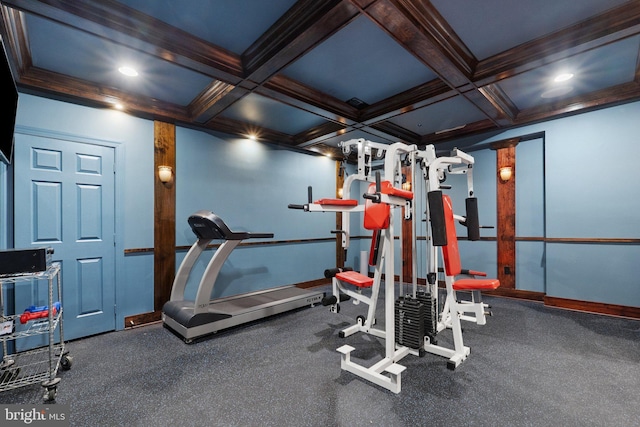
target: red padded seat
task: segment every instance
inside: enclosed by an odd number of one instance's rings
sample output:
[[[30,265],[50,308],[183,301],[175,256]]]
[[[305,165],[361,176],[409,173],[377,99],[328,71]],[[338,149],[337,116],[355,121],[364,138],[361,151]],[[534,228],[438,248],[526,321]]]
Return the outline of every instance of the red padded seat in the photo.
[[[338,280],[363,288],[373,286],[374,279],[355,271],[345,271],[337,274],[335,276]]]
[[[461,279],[454,281],[453,286],[453,290],[492,290],[496,289],[501,285],[498,279],[468,279]]]

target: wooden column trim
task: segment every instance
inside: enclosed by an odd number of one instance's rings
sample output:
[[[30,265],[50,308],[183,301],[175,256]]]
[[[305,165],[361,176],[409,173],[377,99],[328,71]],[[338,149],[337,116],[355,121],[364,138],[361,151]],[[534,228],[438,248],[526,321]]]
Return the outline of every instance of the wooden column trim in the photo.
[[[516,254],[515,249],[516,215],[515,199],[516,191],[515,181],[516,175],[516,160],[515,153],[519,138],[499,141],[490,145],[496,152],[496,177],[497,205],[496,209],[497,215],[497,271],[502,289],[516,289]],[[498,174],[502,167],[511,167],[512,177],[507,181],[503,181]]]
[[[175,125],[154,120],[154,251],[154,309],[157,313],[170,298],[171,290],[175,273],[175,207],[176,203],[175,178]],[[161,182],[158,176],[158,167],[162,165],[171,167],[173,172],[172,181],[165,183]]]
[[[342,193],[344,181],[344,170],[342,167],[341,162],[336,161],[336,198],[341,198],[343,197]],[[342,235],[336,233],[336,267],[342,268],[345,264],[345,257],[344,250],[342,247]],[[342,230],[342,214],[338,212],[336,214],[336,230]]]

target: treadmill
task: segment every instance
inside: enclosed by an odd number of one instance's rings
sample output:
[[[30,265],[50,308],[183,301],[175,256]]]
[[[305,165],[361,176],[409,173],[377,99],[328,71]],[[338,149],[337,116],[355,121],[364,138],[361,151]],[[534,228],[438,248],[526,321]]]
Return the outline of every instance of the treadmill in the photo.
[[[232,232],[220,217],[209,211],[201,210],[189,216],[188,222],[197,239],[188,252],[177,272],[173,283],[170,301],[164,304],[162,311],[162,318],[164,325],[182,337],[187,344],[195,339],[231,327],[306,306],[312,306],[320,302],[324,296],[324,292],[305,290],[292,285],[284,286],[212,300],[211,295],[218,275],[230,253],[245,239],[258,238],[273,238],[273,233]],[[184,300],[184,292],[192,268],[209,243],[214,240],[225,240],[215,252],[208,264],[198,286],[195,301]]]

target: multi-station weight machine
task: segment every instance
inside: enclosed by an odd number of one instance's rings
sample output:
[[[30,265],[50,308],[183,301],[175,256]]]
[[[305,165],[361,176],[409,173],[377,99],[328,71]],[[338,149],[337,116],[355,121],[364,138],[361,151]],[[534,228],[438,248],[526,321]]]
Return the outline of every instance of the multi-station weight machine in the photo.
[[[355,324],[340,331],[340,337],[347,337],[360,331],[385,340],[385,356],[372,366],[367,367],[353,360],[350,355],[356,348],[345,344],[336,350],[341,353],[341,368],[396,393],[401,391],[401,374],[406,368],[397,362],[410,354],[422,356],[427,352],[447,357],[449,369],[454,369],[469,355],[469,348],[463,345],[460,319],[485,324],[485,306],[480,299],[480,289],[496,289],[500,283],[494,279],[477,279],[482,273],[461,269],[457,248],[455,219],[467,226],[470,240],[477,240],[479,236],[477,202],[473,195],[472,169],[474,161],[473,157],[459,150],[453,150],[449,157],[437,157],[434,146],[430,145],[420,151],[417,146],[402,143],[382,144],[360,139],[355,139],[340,143],[345,157],[357,149],[357,171],[345,179],[341,199],[320,199],[313,202],[310,190],[308,204],[288,206],[310,212],[337,212],[342,214],[342,227],[339,231],[344,251],[350,246],[350,213],[362,212],[364,228],[373,232],[369,263],[374,269],[373,278],[366,272],[357,272],[347,268],[328,269],[324,275],[332,278],[332,295],[323,299],[323,304],[329,306],[331,312],[339,312],[340,302],[349,299],[368,306],[366,317],[358,316]],[[431,226],[427,226],[426,246],[426,287],[417,285],[417,263],[413,263],[411,291],[403,295],[403,286],[399,287],[399,296],[395,296],[395,252],[394,215],[398,208],[404,208],[404,220],[416,218],[414,192],[403,189],[402,165],[410,165],[413,182],[424,181],[427,204],[426,214]],[[466,216],[454,215],[449,196],[443,195],[441,182],[445,174],[467,174],[468,193]],[[442,310],[438,302],[438,246],[442,247],[446,291],[447,295]],[[445,329],[452,329],[455,347],[451,349],[437,345],[437,334]],[[376,311],[384,274],[384,328],[376,327]],[[367,182],[367,192],[363,194],[364,204],[351,196],[353,184]],[[456,290],[471,291],[472,301],[458,302]],[[410,242],[403,242],[400,236],[400,245],[410,243],[413,259],[417,261],[417,241],[415,237]],[[459,274],[467,277],[455,280]],[[413,221],[415,236],[417,224]],[[404,281],[400,273],[400,285]]]

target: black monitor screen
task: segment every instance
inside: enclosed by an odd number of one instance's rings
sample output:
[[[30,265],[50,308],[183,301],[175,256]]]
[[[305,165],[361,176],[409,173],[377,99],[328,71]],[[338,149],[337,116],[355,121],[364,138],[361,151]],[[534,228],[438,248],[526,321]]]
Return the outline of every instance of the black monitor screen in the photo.
[[[0,160],[10,164],[12,159],[14,131],[18,100],[18,93],[11,71],[5,47],[3,41],[2,46],[2,54],[0,60],[0,93],[2,93],[2,109],[3,113],[0,122]]]

